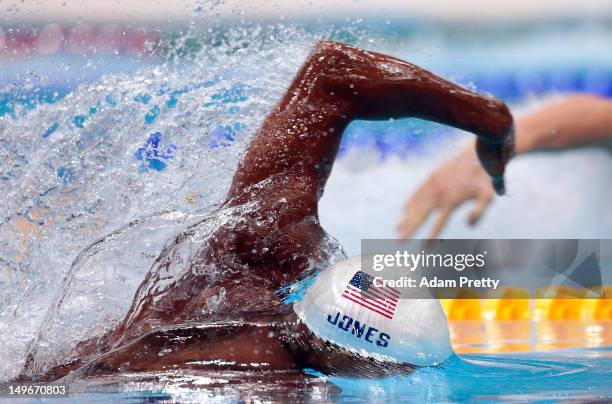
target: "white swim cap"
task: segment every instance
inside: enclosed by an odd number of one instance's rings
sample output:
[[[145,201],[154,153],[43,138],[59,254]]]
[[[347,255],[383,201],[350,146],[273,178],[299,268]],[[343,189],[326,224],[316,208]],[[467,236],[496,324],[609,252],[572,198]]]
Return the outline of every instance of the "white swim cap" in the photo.
[[[294,304],[294,310],[306,326],[318,337],[365,356],[381,360],[424,366],[440,364],[453,354],[450,342],[447,320],[438,299],[401,299],[398,290],[385,287],[377,287],[372,283],[373,276],[361,271],[361,257],[357,256],[340,262],[320,273],[312,286],[307,290],[303,299]]]

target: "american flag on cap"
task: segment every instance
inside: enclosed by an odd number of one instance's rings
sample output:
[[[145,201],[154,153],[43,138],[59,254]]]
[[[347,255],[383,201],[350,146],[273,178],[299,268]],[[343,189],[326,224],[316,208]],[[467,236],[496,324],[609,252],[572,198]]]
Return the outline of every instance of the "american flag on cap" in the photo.
[[[377,287],[373,285],[374,276],[358,270],[348,283],[342,295],[342,297],[380,315],[389,319],[392,319],[400,296],[400,292],[390,287]]]

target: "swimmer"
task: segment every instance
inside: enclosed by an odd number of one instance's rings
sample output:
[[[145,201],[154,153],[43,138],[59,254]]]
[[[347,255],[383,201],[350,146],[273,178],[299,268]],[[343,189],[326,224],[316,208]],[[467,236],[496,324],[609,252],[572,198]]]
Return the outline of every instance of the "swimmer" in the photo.
[[[313,263],[323,263],[330,258],[326,244],[327,236],[319,223],[317,206],[335,159],[343,132],[354,119],[387,120],[393,118],[415,117],[431,120],[472,132],[477,136],[476,152],[498,193],[504,192],[503,170],[513,151],[512,117],[503,102],[467,91],[416,66],[393,57],[330,41],[322,41],[316,45],[280,101],[265,119],[240,161],[225,202],[205,220],[214,224],[214,231],[204,234],[199,224],[189,227],[167,243],[139,288],[125,318],[112,330],[99,339],[81,342],[76,350],[78,359],[49,370],[36,371],[29,357],[22,377],[39,381],[58,379],[77,369],[80,375],[99,375],[121,371],[152,371],[178,369],[298,370],[308,367],[324,372],[385,374],[390,371],[404,371],[411,368],[411,363],[381,365],[318,341],[275,292],[311,274]],[[170,267],[184,266],[179,276],[168,280],[164,275]],[[191,251],[191,241],[198,238],[207,240],[197,251]],[[368,329],[368,337],[385,342],[385,336]],[[211,302],[220,302],[215,310],[205,310]]]
[[[577,94],[539,109],[517,120],[516,125],[516,151],[518,155],[534,152],[552,152],[588,146],[602,147],[612,151],[612,100],[584,94]],[[399,234],[404,238],[411,238],[432,212],[436,211],[437,217],[429,235],[433,239],[439,236],[452,212],[465,202],[474,201],[474,206],[468,217],[468,223],[473,225],[482,217],[493,198],[493,192],[489,184],[487,173],[480,165],[472,144],[440,166],[413,194],[404,206],[403,215],[397,228]]]

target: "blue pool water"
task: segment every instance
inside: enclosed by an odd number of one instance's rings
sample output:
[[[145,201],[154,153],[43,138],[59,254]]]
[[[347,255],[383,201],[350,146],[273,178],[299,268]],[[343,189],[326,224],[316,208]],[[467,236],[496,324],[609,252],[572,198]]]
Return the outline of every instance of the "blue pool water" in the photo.
[[[462,402],[476,400],[484,402],[519,402],[534,401],[551,402],[574,399],[583,401],[612,398],[612,387],[610,381],[610,366],[612,366],[612,348],[594,349],[584,349],[548,352],[495,355],[467,355],[463,357],[455,356],[446,364],[439,368],[419,369],[415,374],[404,377],[393,378],[380,382],[370,382],[343,380],[332,380],[343,389],[341,397],[346,399],[372,397],[374,401],[393,402],[408,400],[427,402]]]

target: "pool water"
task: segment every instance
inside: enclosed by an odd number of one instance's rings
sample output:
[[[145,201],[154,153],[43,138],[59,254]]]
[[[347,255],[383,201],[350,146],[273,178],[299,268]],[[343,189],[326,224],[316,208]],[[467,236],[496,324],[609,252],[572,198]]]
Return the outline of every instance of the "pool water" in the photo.
[[[333,32],[294,25],[265,28],[249,26],[225,30],[225,41],[182,60],[160,55],[158,61],[92,61],[96,74],[64,74],[63,64],[84,73],[92,66],[70,60],[15,62],[15,72],[38,71],[45,81],[20,83],[6,73],[0,77],[0,180],[7,191],[0,193],[0,358],[0,381],[16,376],[30,353],[41,368],[68,355],[76,342],[105,332],[125,314],[133,295],[167,239],[204,216],[222,201],[237,161],[260,122],[279,97],[314,42],[321,37],[343,38],[363,47],[385,51],[418,63],[452,80],[505,98],[519,111],[566,92],[589,91],[603,95],[612,95],[612,55],[609,51],[611,28],[574,25],[563,28],[563,48],[559,48],[559,27],[490,37],[414,31],[399,33],[372,30],[350,21]],[[123,374],[113,377],[72,381],[72,401],[152,400],[183,401],[269,400],[370,402],[465,401],[599,400],[612,397],[610,374],[612,367],[609,328],[603,327],[599,339],[564,331],[581,330],[584,324],[554,323],[552,334],[513,329],[491,334],[491,323],[473,327],[451,322],[456,350],[462,353],[440,367],[420,369],[409,375],[379,380],[359,380],[293,373],[283,374],[201,373]],[[396,122],[353,123],[343,140],[342,151],[320,205],[323,226],[342,243],[348,255],[358,254],[361,237],[392,237],[404,200],[434,168],[470,139],[467,135],[415,119]],[[482,222],[474,229],[465,225],[463,210],[452,218],[445,237],[612,237],[611,186],[612,160],[606,151],[586,149],[555,156],[530,156],[516,160],[508,172],[509,197],[497,200]]]
[[[609,369],[612,358],[612,349],[583,349],[547,352],[495,355],[478,355],[472,354],[461,357],[455,356],[446,364],[438,368],[420,369],[413,374],[402,378],[394,378],[380,382],[352,382],[348,380],[334,380],[343,390],[341,397],[346,399],[372,397],[373,401],[392,402],[411,400],[425,402],[462,402],[475,400],[496,402],[500,401],[511,402],[570,400],[593,400],[609,398],[612,394]]]
[[[579,348],[557,350],[550,352],[530,352],[499,354],[470,354],[452,357],[444,365],[434,368],[422,368],[409,375],[370,380],[318,376],[314,373],[308,377],[294,373],[272,374],[240,374],[228,372],[170,372],[150,374],[125,374],[120,377],[99,378],[76,382],[71,388],[71,397],[61,400],[68,402],[106,402],[117,400],[132,402],[205,402],[284,401],[288,399],[298,402],[357,402],[380,403],[415,402],[562,402],[607,402],[612,396],[610,369],[612,365],[612,348]]]

